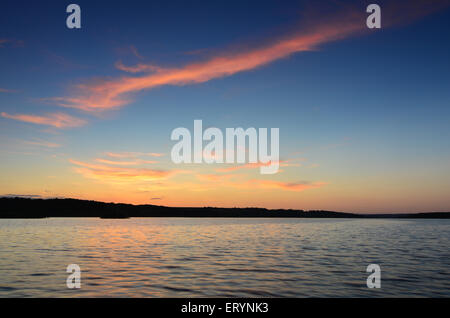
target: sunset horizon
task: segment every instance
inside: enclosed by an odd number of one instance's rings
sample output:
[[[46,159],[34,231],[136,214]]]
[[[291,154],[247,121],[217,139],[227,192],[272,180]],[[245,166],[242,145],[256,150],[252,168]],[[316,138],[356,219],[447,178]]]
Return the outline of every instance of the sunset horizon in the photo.
[[[383,301],[363,303],[365,298],[403,298],[399,305],[412,310],[424,304],[416,298],[450,298],[450,0],[259,0],[112,0],[1,0],[0,21],[0,298],[14,309],[38,308],[50,297],[49,308],[58,303],[73,309],[88,302],[99,310],[143,306],[149,315],[160,313],[175,317],[189,314],[216,317],[247,314],[299,315],[306,309],[336,311],[341,304],[347,313],[354,303],[376,309]],[[28,306],[11,299],[40,298]],[[52,298],[80,298],[66,303]]]
[[[48,26],[60,24],[59,5],[35,10],[48,21],[35,27],[35,35],[47,31],[39,42],[24,26],[28,14],[2,18],[4,34],[0,36],[3,74],[0,82],[2,167],[0,194],[34,195],[44,197],[62,197],[137,204],[150,203],[169,206],[204,206],[315,209],[379,213],[406,211],[450,211],[448,189],[450,181],[441,171],[449,170],[450,155],[445,138],[436,139],[435,135],[450,134],[444,119],[448,114],[448,91],[443,90],[448,81],[447,42],[438,41],[449,14],[447,1],[436,1],[432,7],[421,1],[411,1],[407,6],[385,2],[382,29],[367,29],[365,8],[355,2],[343,7],[336,4],[318,5],[291,3],[267,21],[272,4],[264,3],[252,13],[253,24],[246,24],[245,10],[211,4],[202,9],[209,11],[226,10],[207,15],[201,10],[192,14],[203,18],[184,26],[183,33],[190,33],[190,41],[160,42],[163,37],[179,36],[180,29],[169,28],[154,32],[154,26],[171,15],[170,7],[158,7],[159,17],[153,17],[151,8],[132,19],[124,16],[121,30],[109,26],[108,20],[122,9],[105,16],[98,4],[84,4],[82,28],[48,30]],[[193,130],[194,120],[203,120],[204,128],[216,127],[224,132],[228,128],[278,128],[280,135],[277,173],[265,175],[259,173],[262,162],[249,163],[175,164],[171,156],[171,132],[180,126]],[[227,23],[227,9],[237,17],[226,33],[219,32]],[[213,38],[204,37],[213,31],[200,28],[206,21],[217,35]],[[427,49],[417,41],[410,41],[411,34],[425,42]],[[132,25],[136,32],[130,37],[125,36]],[[179,25],[188,22],[177,16]]]

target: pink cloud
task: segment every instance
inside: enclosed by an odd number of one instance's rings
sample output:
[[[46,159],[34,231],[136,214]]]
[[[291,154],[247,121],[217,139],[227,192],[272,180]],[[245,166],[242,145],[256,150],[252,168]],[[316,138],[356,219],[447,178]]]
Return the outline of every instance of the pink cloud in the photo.
[[[56,148],[61,147],[61,144],[58,144],[56,143],[43,140],[36,140],[32,141],[25,141],[23,142],[29,145],[36,146],[40,146],[48,148]]]
[[[247,169],[254,169],[262,167],[266,167],[271,166],[272,162],[265,163],[259,162],[257,163],[250,163],[239,165],[223,168],[216,169],[217,172],[230,172],[238,170]],[[279,161],[279,166],[282,167],[299,167],[302,165],[299,163],[289,163],[289,159],[284,161]],[[276,162],[272,163],[275,164]]]
[[[0,39],[0,48],[5,47],[6,44],[9,44],[10,46],[17,47],[23,47],[24,45],[24,41],[20,40],[11,39],[7,39],[3,38],[4,39]]]
[[[120,61],[118,61],[115,65],[116,68],[125,72],[133,73],[150,72],[159,72],[163,71],[163,69],[157,66],[145,64],[138,64],[135,66],[126,66]]]
[[[272,189],[272,188],[300,192],[308,189],[312,189],[321,187],[327,185],[327,183],[325,182],[316,182],[312,183],[304,182],[285,182],[269,180],[253,180],[252,183],[254,182],[258,187]]]
[[[0,93],[15,93],[19,91],[16,90],[2,88],[0,88]]]
[[[51,126],[57,128],[70,128],[83,126],[87,123],[85,120],[75,117],[69,115],[64,113],[51,113],[44,115],[38,116],[40,115],[18,114],[10,114],[3,112],[1,114],[2,117],[16,120],[20,121],[34,124]]]
[[[166,85],[172,85],[179,86],[202,83],[215,79],[233,75],[237,73],[256,69],[278,60],[291,56],[292,54],[316,49],[321,45],[334,41],[344,39],[365,32],[369,32],[365,24],[366,13],[360,7],[356,8],[346,7],[346,12],[340,13],[334,12],[333,15],[315,16],[314,22],[308,24],[299,32],[294,32],[287,36],[273,39],[264,45],[236,52],[225,52],[201,61],[188,64],[180,67],[162,68],[147,64],[139,64],[133,67],[125,66],[120,62],[115,66],[125,71],[134,73],[141,72],[148,72],[141,76],[123,76],[118,78],[99,80],[79,84],[74,87],[76,91],[72,96],[49,98],[60,106],[80,109],[87,111],[101,111],[120,107],[133,101],[131,94]],[[399,3],[388,4],[384,7],[385,19],[384,27],[408,22],[438,10],[448,5],[448,0],[412,1],[407,4]]]
[[[124,161],[118,161],[110,160],[99,158],[97,158],[96,161],[102,163],[110,165],[128,166],[133,165],[150,164],[154,164],[159,162],[158,161],[144,160]]]
[[[199,180],[204,182],[203,186],[208,187],[208,185],[215,187],[226,187],[238,189],[276,189],[297,192],[301,192],[310,189],[321,188],[329,183],[323,182],[288,182],[272,180],[266,180],[256,179],[248,180],[244,174],[223,175],[211,174],[200,174],[196,175]]]
[[[165,155],[166,154],[160,153],[154,153],[134,152],[121,152],[117,153],[111,152],[107,152],[106,155],[113,158],[133,158],[149,156],[150,157],[161,157]]]
[[[81,174],[85,177],[102,181],[114,183],[120,183],[141,182],[165,179],[180,173],[184,173],[187,171],[179,170],[163,170],[139,168],[134,168],[111,166],[103,164],[93,164],[70,159],[69,161],[76,166],[75,171]]]
[[[131,102],[129,94],[165,85],[175,85],[179,86],[206,82],[210,80],[227,76],[257,68],[299,52],[309,51],[324,43],[344,38],[357,33],[365,28],[359,18],[355,19],[354,13],[350,13],[324,24],[310,26],[302,32],[298,32],[282,38],[274,39],[268,44],[255,48],[236,53],[226,53],[212,57],[204,61],[193,63],[177,68],[162,68],[152,65],[140,64],[135,67],[126,67],[120,62],[116,66],[123,70],[130,72],[139,72],[146,71],[152,73],[143,76],[135,77],[126,76],[110,80],[104,80],[76,85],[79,94],[69,97],[59,97],[51,99],[60,106],[76,108],[88,111],[99,111],[119,107]]]

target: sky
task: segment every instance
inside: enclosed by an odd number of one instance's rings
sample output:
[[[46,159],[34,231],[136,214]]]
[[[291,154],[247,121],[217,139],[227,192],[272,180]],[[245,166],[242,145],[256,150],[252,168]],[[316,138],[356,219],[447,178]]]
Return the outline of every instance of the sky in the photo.
[[[0,196],[66,197],[114,202],[176,206],[202,206],[312,209],[373,213],[433,211],[450,211],[450,51],[450,1],[378,1],[382,14],[382,29],[368,29],[366,7],[375,1],[116,1],[38,1],[4,0],[0,12]],[[174,164],[169,155],[176,142],[169,139],[174,128],[185,127],[192,130],[195,119],[202,119],[204,128],[280,128],[280,171],[271,175],[260,174],[259,164]],[[81,29],[68,29],[66,8],[71,2],[81,6]]]

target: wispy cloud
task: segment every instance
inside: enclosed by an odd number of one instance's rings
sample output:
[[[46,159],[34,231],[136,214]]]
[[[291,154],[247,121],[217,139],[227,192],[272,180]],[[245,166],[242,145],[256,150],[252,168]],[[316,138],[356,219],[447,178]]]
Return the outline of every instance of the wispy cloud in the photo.
[[[310,182],[306,181],[290,182],[272,180],[254,179],[248,180],[244,174],[223,175],[211,174],[197,174],[197,179],[204,182],[203,187],[226,187],[240,189],[276,189],[289,191],[300,192],[310,189],[319,188],[329,184],[325,182]]]
[[[140,59],[143,59],[143,57],[139,52],[137,48],[133,45],[130,45],[130,50],[134,56],[135,56]]]
[[[137,59],[143,60],[144,58],[139,52],[137,48],[133,45],[129,45],[127,46],[117,47],[115,50],[118,54],[123,55],[134,55],[132,56],[139,58]]]
[[[85,177],[102,181],[113,183],[128,183],[133,182],[154,181],[166,179],[180,173],[184,173],[187,171],[179,170],[163,170],[139,168],[135,168],[111,166],[103,164],[93,164],[70,159],[69,161],[76,166],[75,171],[81,174]]]
[[[150,157],[161,157],[165,155],[166,154],[160,153],[155,153],[135,152],[106,152],[106,155],[113,158],[133,158],[149,156]]]
[[[8,45],[14,47],[23,47],[24,45],[24,41],[20,40],[10,39],[2,38],[4,39],[0,39],[0,48],[5,47]]]
[[[284,190],[300,192],[309,189],[319,188],[328,184],[325,182],[316,182],[312,183],[308,182],[285,182],[269,180],[254,180],[250,182],[253,183],[254,181],[256,185],[261,188],[276,189],[282,189]]]
[[[49,148],[57,148],[61,147],[61,144],[59,144],[43,140],[39,139],[39,140],[28,141],[24,141],[24,143],[30,145],[35,146],[39,146]]]
[[[165,170],[159,169],[150,169],[138,167],[129,167],[133,165],[141,164],[140,160],[134,161],[119,161],[97,158],[95,163],[86,162],[72,159],[68,161],[74,165],[74,170],[86,178],[93,179],[108,184],[122,186],[127,185],[137,186],[140,191],[155,191],[183,189],[189,191],[210,191],[211,189],[224,188],[243,190],[260,190],[271,189],[283,191],[301,192],[310,189],[319,188],[326,185],[326,182],[313,182],[301,181],[291,182],[261,179],[249,179],[246,174],[238,173],[231,174],[215,173],[193,173],[193,171],[174,169]],[[187,176],[180,179],[175,177],[182,174],[187,174]]]
[[[276,162],[269,162],[265,163],[260,162],[256,163],[250,163],[223,168],[219,168],[215,170],[218,172],[230,172],[238,170],[247,169],[256,169],[262,167],[267,167],[273,165],[271,164],[276,164]],[[290,163],[289,159],[284,161],[279,161],[278,163],[280,167],[299,167],[302,165],[299,163]]]
[[[0,89],[0,93],[17,93],[18,91],[16,90],[1,88]]]
[[[118,61],[115,65],[116,68],[125,72],[133,73],[152,72],[161,72],[164,70],[163,69],[159,67],[154,65],[144,64],[138,64],[134,66],[126,66],[121,62],[123,61]]]
[[[240,52],[226,53],[212,57],[204,61],[189,64],[179,68],[160,68],[153,65],[140,64],[134,67],[126,67],[120,63],[115,66],[130,72],[137,72],[146,71],[152,73],[143,76],[135,77],[126,76],[111,80],[102,80],[94,82],[80,84],[76,86],[80,94],[70,97],[59,97],[51,99],[60,106],[76,108],[88,111],[96,111],[120,107],[132,101],[128,94],[165,85],[183,85],[201,83],[214,79],[232,75],[237,73],[254,69],[268,64],[279,59],[287,57],[294,53],[308,51],[313,49],[322,44],[347,37],[364,29],[364,25],[359,18],[355,19],[353,11],[336,19],[332,19],[328,22],[323,24],[310,26],[304,30],[282,38],[273,39],[269,44]]]
[[[85,120],[63,113],[51,113],[43,115],[17,114],[10,114],[3,112],[0,115],[5,118],[7,118],[29,123],[40,125],[44,125],[51,126],[57,128],[70,128],[83,126],[87,123]]]
[[[339,40],[368,31],[365,25],[365,14],[359,5],[355,7],[347,6],[345,12],[333,12],[333,15],[317,16],[309,24],[305,24],[300,32],[294,32],[287,36],[273,39],[264,45],[240,51],[227,52],[216,55],[202,61],[191,63],[181,67],[161,67],[142,63],[135,66],[126,66],[119,62],[115,66],[122,70],[133,73],[147,72],[148,74],[141,76],[125,76],[114,79],[97,80],[79,84],[74,87],[75,93],[67,97],[46,98],[60,106],[96,112],[120,107],[134,101],[130,94],[165,85],[173,85],[180,86],[201,83],[235,74],[240,72],[252,70],[289,56],[295,53],[309,51],[329,42]],[[412,20],[438,10],[444,6],[448,5],[448,0],[419,1],[408,1],[408,5],[391,4],[384,6],[385,17],[395,16],[395,19],[388,19],[384,27]],[[136,49],[132,49],[133,54],[141,58]]]
[[[124,161],[119,161],[109,160],[100,158],[96,158],[98,159],[94,159],[98,162],[111,165],[128,166],[136,165],[149,164],[153,164],[158,163],[158,161],[148,160],[144,160]]]
[[[61,67],[63,69],[69,70],[76,69],[82,69],[87,67],[85,66],[77,63],[61,55],[59,55],[52,51],[46,49],[42,51],[42,53],[53,65],[57,65]]]
[[[197,174],[196,176],[198,180],[202,181],[211,182],[227,182],[231,180],[232,179],[240,178],[244,176],[245,175],[227,175],[209,174]]]

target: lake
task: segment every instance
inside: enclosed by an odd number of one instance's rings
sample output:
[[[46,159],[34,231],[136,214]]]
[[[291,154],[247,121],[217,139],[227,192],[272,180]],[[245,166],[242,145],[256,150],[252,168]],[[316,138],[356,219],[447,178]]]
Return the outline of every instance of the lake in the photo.
[[[398,219],[262,219],[192,218],[136,218],[119,220],[90,218],[51,218],[47,219],[0,219],[0,297],[395,297],[450,297],[450,220]],[[66,284],[68,264],[78,264],[81,269],[81,289],[68,289]],[[378,264],[381,268],[381,289],[369,289],[366,284],[368,264]]]

